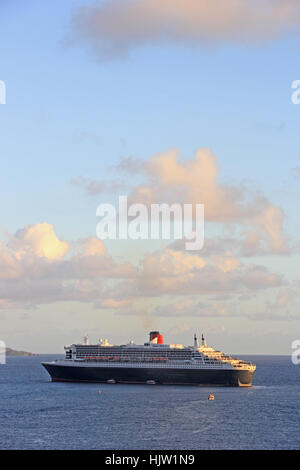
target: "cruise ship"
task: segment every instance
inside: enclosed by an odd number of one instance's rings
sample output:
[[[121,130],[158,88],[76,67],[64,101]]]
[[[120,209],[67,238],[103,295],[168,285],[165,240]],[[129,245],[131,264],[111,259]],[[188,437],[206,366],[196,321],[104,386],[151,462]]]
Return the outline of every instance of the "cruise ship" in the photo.
[[[100,339],[98,344],[89,344],[88,336],[86,335],[82,344],[73,344],[65,347],[65,359],[51,362],[41,362],[51,377],[52,381],[62,381],[108,383],[171,384],[233,386],[251,386],[254,373],[257,367],[253,364],[230,356],[207,345],[202,334],[201,346],[195,334],[193,346],[184,346],[180,344],[164,344],[163,337],[158,331],[151,331],[149,341],[140,346],[131,341],[127,344],[118,346],[111,344],[106,340]]]

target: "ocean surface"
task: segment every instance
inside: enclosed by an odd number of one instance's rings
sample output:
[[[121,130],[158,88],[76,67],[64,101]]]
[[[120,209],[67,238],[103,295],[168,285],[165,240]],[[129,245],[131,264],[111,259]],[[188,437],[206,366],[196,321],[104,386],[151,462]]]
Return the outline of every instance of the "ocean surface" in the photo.
[[[242,356],[258,365],[252,388],[239,388],[180,386],[57,383],[50,382],[50,377],[40,364],[41,360],[52,360],[63,356],[8,357],[6,365],[0,365],[0,449],[133,449],[164,450],[219,449],[300,449],[300,366],[293,365],[289,356]],[[215,401],[208,401],[209,393],[215,393]]]

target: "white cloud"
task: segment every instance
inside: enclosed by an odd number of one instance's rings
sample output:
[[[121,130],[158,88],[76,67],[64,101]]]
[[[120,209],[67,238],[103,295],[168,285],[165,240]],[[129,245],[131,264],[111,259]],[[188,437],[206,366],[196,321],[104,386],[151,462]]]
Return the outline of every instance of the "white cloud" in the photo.
[[[114,296],[118,299],[127,298],[133,298],[137,299],[145,297],[159,298],[163,296],[194,296],[213,295],[243,293],[247,291],[262,290],[280,286],[284,284],[284,280],[280,275],[272,273],[264,266],[243,264],[240,260],[227,253],[222,258],[208,257],[203,258],[183,252],[172,250],[167,248],[150,255],[146,255],[142,264],[142,268],[138,276],[120,283],[117,289],[107,289],[106,296]]]
[[[93,237],[86,240],[84,249],[83,254],[83,256],[102,256],[106,253],[106,249],[104,244],[103,241],[95,237]]]
[[[95,302],[95,307],[99,308],[110,309],[122,309],[127,307],[131,305],[133,301],[132,299],[117,300],[112,298],[106,298],[102,300],[96,303]]]
[[[7,246],[0,242],[0,308],[6,308],[19,306],[31,308],[41,303],[48,303],[60,301],[76,301],[93,302],[101,300],[104,284],[109,280],[125,279],[135,276],[135,270],[129,262],[120,263],[116,262],[106,253],[106,249],[102,241],[94,237],[85,240],[79,254],[72,254],[68,243],[59,239],[55,233],[53,225],[45,223],[33,225],[29,225],[22,229],[17,231],[15,235],[11,236]]]
[[[199,148],[191,158],[179,159],[179,150],[172,149],[150,156],[147,160],[127,158],[114,167],[115,175],[126,172],[131,175],[135,165],[139,176],[140,184],[133,183],[132,178],[127,178],[131,183],[131,191],[129,195],[129,203],[141,203],[148,206],[153,203],[160,204],[164,203],[171,204],[175,203],[184,204],[205,204],[205,221],[239,228],[239,239],[221,239],[222,243],[226,242],[227,249],[236,252],[239,248],[239,254],[245,256],[274,253],[279,254],[287,254],[289,250],[287,238],[283,231],[285,215],[281,208],[271,203],[263,193],[251,191],[241,184],[227,184],[220,181],[220,166],[217,158],[209,149]],[[83,184],[88,194],[92,195],[97,194],[97,187],[107,186],[107,182],[93,180],[93,190],[89,185]],[[112,193],[119,192],[121,188],[119,184],[110,182],[109,186]],[[180,241],[175,244],[180,247]],[[126,187],[122,187],[123,194]]]
[[[197,255],[191,255],[177,251],[166,249],[157,254],[146,255],[143,262],[143,274],[145,278],[154,277],[175,277],[191,273],[202,269],[206,264],[205,260],[201,257]]]
[[[10,238],[8,245],[0,244],[0,309],[33,308],[42,304],[70,301],[92,303],[95,308],[108,310],[123,315],[138,315],[146,321],[153,322],[152,317],[167,316],[185,317],[190,316],[229,317],[241,314],[232,300],[236,294],[265,290],[284,285],[284,280],[263,266],[245,264],[230,250],[222,250],[220,246],[204,251],[202,256],[167,247],[152,254],[145,254],[139,269],[134,268],[129,262],[122,263],[114,261],[108,254],[102,241],[94,237],[79,241],[80,252],[73,255],[69,249],[62,258],[63,252],[69,244],[58,238],[52,225],[46,224],[41,228],[38,224],[26,227]],[[286,288],[278,294],[277,309],[288,304],[295,294]],[[206,295],[228,295],[226,302],[219,302],[212,299],[208,305]],[[164,305],[163,299],[171,299],[171,303]],[[161,304],[154,306],[158,299]],[[205,302],[200,301],[202,295]]]
[[[72,19],[72,27],[75,37],[84,41],[91,46],[97,56],[103,58],[126,55],[131,48],[151,43],[205,44],[225,42],[236,43],[258,43],[274,39],[293,31],[300,25],[300,6],[298,0],[196,0],[107,0],[98,5],[83,5],[74,15]]]
[[[52,260],[58,260],[63,258],[69,248],[68,243],[59,239],[55,233],[53,225],[45,222],[34,225],[29,225],[17,232],[11,239],[9,245],[11,247],[15,250],[15,254],[16,258],[20,258],[26,254],[32,253],[31,254],[38,257],[43,257]]]
[[[148,205],[152,203],[176,203],[205,204],[205,221],[223,224],[238,224],[242,227],[243,237],[243,251],[252,254],[259,251],[270,251],[276,253],[287,253],[287,240],[283,233],[284,213],[280,207],[274,205],[261,193],[253,194],[243,186],[223,184],[219,180],[220,167],[217,158],[209,149],[198,149],[192,158],[180,162],[178,149],[172,149],[152,156],[144,164],[145,183],[134,188],[130,196],[131,202],[140,202]]]

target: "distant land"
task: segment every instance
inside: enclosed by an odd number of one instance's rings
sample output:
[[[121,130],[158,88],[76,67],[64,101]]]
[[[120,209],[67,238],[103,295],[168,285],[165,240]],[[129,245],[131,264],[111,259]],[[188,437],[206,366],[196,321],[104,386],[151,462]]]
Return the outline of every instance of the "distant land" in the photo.
[[[6,348],[6,355],[9,356],[35,356],[36,354],[28,352],[22,351],[17,351],[10,348]]]

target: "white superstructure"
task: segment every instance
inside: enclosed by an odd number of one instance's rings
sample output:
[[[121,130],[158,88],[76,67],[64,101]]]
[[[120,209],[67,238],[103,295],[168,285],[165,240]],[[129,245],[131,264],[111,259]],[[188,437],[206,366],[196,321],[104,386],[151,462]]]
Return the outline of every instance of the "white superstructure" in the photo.
[[[232,357],[207,345],[203,335],[201,344],[200,346],[195,334],[193,346],[184,346],[181,344],[165,344],[157,342],[157,337],[143,345],[137,345],[131,341],[127,344],[118,346],[111,344],[106,340],[100,340],[99,344],[73,344],[69,346],[65,346],[66,357],[64,362],[73,366],[76,364],[88,367],[95,366],[95,363],[104,367],[142,367],[165,368],[208,369],[233,369],[255,371],[256,367],[254,364]]]

